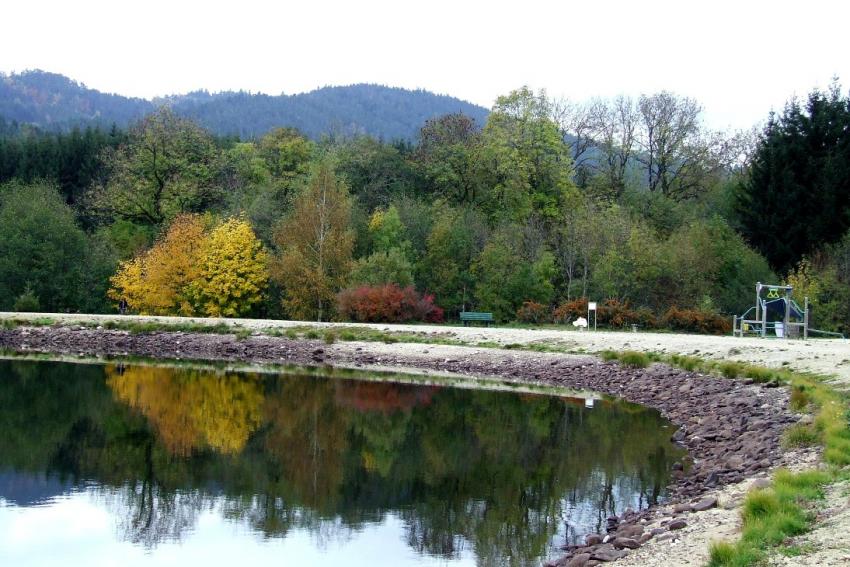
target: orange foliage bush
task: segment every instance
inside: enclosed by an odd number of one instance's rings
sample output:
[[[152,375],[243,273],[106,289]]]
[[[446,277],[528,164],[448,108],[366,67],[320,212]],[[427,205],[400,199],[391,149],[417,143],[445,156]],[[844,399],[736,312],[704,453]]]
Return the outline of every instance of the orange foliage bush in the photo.
[[[443,309],[433,304],[434,296],[426,294],[421,295],[411,286],[400,288],[396,283],[379,286],[363,286],[356,288],[344,290],[337,295],[337,308],[339,316],[344,319],[359,322],[399,322],[422,321],[437,323],[443,322]]]
[[[710,334],[726,334],[732,332],[731,323],[728,318],[715,313],[700,310],[682,309],[675,307],[671,307],[665,314],[662,319],[662,325],[674,330],[688,332]]]
[[[641,317],[636,311],[631,309],[628,301],[622,302],[617,299],[608,299],[599,305],[597,314],[599,323],[613,327],[622,327],[633,324],[641,324]]]
[[[553,315],[554,322],[558,323],[565,324],[578,318],[579,317],[587,317],[588,299],[586,298],[579,298],[574,300],[564,302],[555,309]]]
[[[525,301],[521,307],[517,311],[516,316],[518,321],[526,323],[531,323],[535,324],[544,323],[550,320],[550,313],[548,307],[540,303],[532,301]]]

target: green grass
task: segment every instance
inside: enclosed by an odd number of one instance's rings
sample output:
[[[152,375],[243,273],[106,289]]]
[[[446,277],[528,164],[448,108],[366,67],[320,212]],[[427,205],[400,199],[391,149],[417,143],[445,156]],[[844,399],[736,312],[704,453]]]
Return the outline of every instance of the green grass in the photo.
[[[673,354],[670,358],[669,362],[673,365],[688,371],[697,371],[701,366],[703,361],[700,358],[692,356]]]
[[[323,339],[324,337],[324,342],[329,345],[335,343],[337,339],[337,335],[333,330],[329,330],[324,332]]]
[[[789,448],[794,448],[815,446],[820,444],[822,440],[822,436],[813,425],[809,424],[797,423],[790,427],[784,432],[782,442],[784,447]]]
[[[628,351],[618,352],[608,350],[598,353],[599,357],[604,361],[618,361],[622,366],[635,369],[648,367],[651,363],[662,359],[657,353],[646,353],[634,351]]]
[[[605,350],[599,353],[599,357],[604,361],[615,361],[619,360],[619,353],[609,350]]]
[[[772,373],[770,379],[789,383],[791,388],[791,408],[815,408],[815,418],[812,424],[799,423],[787,429],[783,438],[783,445],[793,447],[820,444],[824,448],[823,459],[829,467],[825,470],[808,470],[797,473],[781,470],[774,475],[773,484],[769,489],[753,491],[745,498],[742,514],[743,525],[741,538],[736,542],[716,542],[711,545],[709,567],[743,567],[758,564],[774,549],[785,554],[804,553],[805,549],[797,549],[788,539],[809,530],[814,520],[811,510],[815,502],[823,498],[825,486],[847,475],[847,471],[841,468],[850,464],[850,416],[845,396],[834,390],[820,377],[805,373],[767,370]]]
[[[724,377],[732,379],[736,378],[743,373],[743,367],[740,363],[727,361],[720,363],[719,368],[720,372]]]
[[[152,322],[140,322],[129,320],[127,321],[109,321],[105,322],[101,325],[94,323],[83,324],[83,326],[92,327],[102,326],[104,329],[129,331],[132,334],[140,334],[158,332],[179,332],[192,333],[225,334],[236,333],[238,332],[225,323],[218,323],[214,325],[209,325],[197,323],[174,323]]]
[[[619,361],[623,366],[631,368],[644,368],[648,367],[651,361],[650,357],[645,353],[634,351],[625,351],[619,355]]]
[[[792,386],[790,395],[789,404],[792,409],[797,412],[803,412],[808,408],[811,403],[811,397],[807,391],[806,385],[799,384]]]
[[[52,326],[57,323],[54,319],[47,317],[41,317],[30,320],[26,319],[4,319],[0,320],[0,328],[7,330],[11,330],[21,326],[39,327],[44,326]]]

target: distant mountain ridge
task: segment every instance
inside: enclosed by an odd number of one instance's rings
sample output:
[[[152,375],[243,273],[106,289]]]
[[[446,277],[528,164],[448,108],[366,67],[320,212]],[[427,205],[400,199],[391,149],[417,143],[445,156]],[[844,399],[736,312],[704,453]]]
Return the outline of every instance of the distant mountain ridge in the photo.
[[[237,135],[243,138],[259,136],[276,127],[287,126],[295,127],[315,139],[327,134],[353,135],[366,134],[387,140],[400,139],[412,140],[427,119],[450,113],[464,113],[483,125],[488,113],[487,109],[447,95],[439,95],[423,90],[413,90],[369,84],[325,87],[306,93],[276,96],[243,92],[212,93],[199,91],[147,100],[100,92],[59,74],[36,70],[6,75],[0,73],[0,117],[8,123],[29,124],[45,130],[66,130],[72,127],[93,124],[126,127],[163,104],[170,105],[178,114],[191,118],[218,135]]]

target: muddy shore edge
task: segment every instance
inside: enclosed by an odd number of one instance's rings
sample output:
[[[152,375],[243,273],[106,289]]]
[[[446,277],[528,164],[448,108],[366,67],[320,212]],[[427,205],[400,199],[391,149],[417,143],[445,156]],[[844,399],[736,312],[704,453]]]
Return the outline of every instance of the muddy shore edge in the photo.
[[[351,342],[329,344],[316,340],[299,340],[261,335],[238,338],[233,335],[162,332],[135,334],[124,331],[65,326],[61,327],[21,327],[0,331],[0,349],[13,353],[105,357],[133,356],[164,360],[199,360],[259,364],[325,365],[387,370],[391,368],[496,378],[521,383],[595,391],[654,408],[678,428],[672,439],[687,450],[690,462],[673,470],[667,505],[678,511],[662,522],[663,528],[645,532],[645,518],[658,514],[655,507],[608,518],[608,533],[589,536],[585,545],[567,547],[563,556],[550,565],[594,565],[619,559],[654,537],[664,537],[666,532],[679,530],[687,520],[681,515],[717,506],[717,501],[705,495],[721,487],[738,482],[783,463],[780,441],[784,429],[800,419],[789,410],[787,389],[710,376],[654,364],[645,369],[627,368],[589,356],[436,345]]]

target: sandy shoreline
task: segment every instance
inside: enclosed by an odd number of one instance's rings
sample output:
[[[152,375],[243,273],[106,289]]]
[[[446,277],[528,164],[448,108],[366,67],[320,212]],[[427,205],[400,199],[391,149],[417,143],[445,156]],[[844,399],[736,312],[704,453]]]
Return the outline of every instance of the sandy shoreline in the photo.
[[[63,314],[25,314],[0,312],[0,319],[33,320],[48,318],[63,324],[101,324],[111,321],[124,322],[128,320],[166,324],[189,323],[207,325],[225,324],[235,328],[250,330],[275,329],[310,326],[339,328],[360,327],[403,333],[414,333],[461,341],[468,344],[495,343],[500,345],[546,343],[569,351],[596,353],[606,350],[629,350],[698,356],[707,359],[740,361],[768,367],[787,367],[794,370],[836,377],[837,386],[850,388],[850,341],[842,339],[785,340],[772,338],[765,339],[649,332],[578,331],[567,327],[531,329],[495,327],[471,327],[436,325],[405,325],[326,323],[256,319],[229,319]],[[401,346],[397,344],[390,348],[395,351]]]

